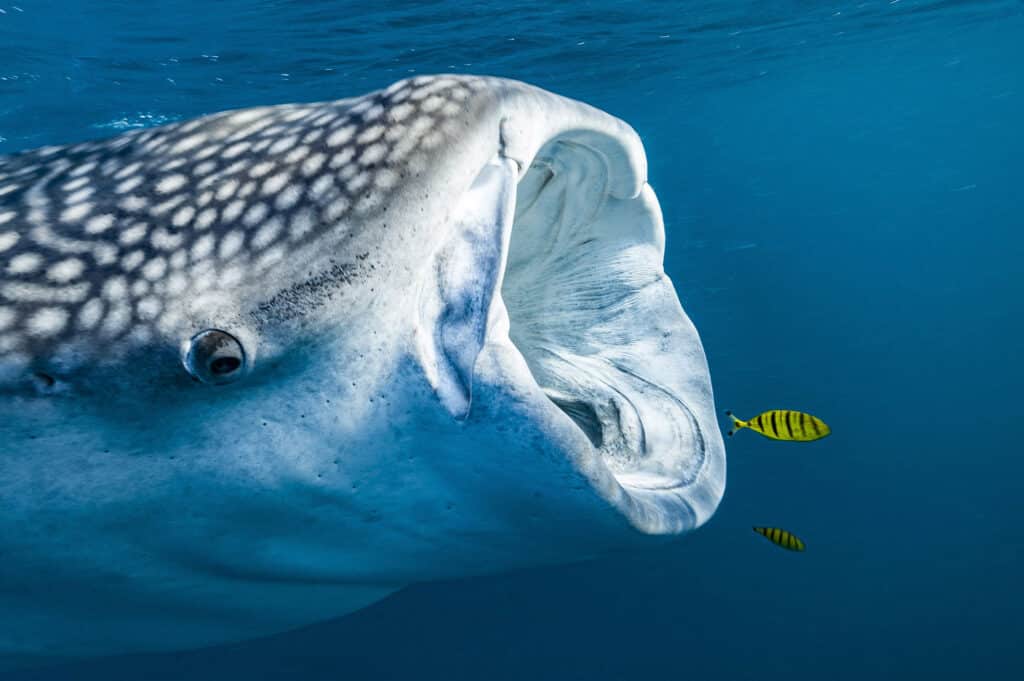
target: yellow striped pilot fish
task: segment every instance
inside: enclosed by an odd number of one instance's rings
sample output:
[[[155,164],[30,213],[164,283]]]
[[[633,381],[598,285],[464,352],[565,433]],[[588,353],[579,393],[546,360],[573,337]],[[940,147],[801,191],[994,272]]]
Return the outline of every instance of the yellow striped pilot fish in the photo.
[[[821,419],[809,414],[791,410],[776,409],[767,411],[747,421],[740,420],[729,411],[725,413],[732,421],[733,429],[728,432],[729,437],[742,428],[748,428],[769,438],[777,440],[806,442],[820,439],[830,434],[831,430]]]
[[[802,552],[806,549],[804,542],[789,532],[778,528],[760,527],[756,526],[752,529],[757,533],[765,537],[778,546],[793,551]]]

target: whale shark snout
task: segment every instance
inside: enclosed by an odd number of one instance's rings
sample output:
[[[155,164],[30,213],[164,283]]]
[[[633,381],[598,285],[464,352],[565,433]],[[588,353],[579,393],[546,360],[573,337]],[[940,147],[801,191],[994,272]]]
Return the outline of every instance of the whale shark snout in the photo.
[[[725,461],[702,344],[663,270],[664,228],[639,137],[626,124],[596,109],[515,81],[465,76],[413,78],[359,98],[232,111],[108,139],[0,156],[0,566],[0,654],[91,654],[190,647],[271,633],[353,611],[411,582],[568,561],[694,529],[711,517],[724,491]]]

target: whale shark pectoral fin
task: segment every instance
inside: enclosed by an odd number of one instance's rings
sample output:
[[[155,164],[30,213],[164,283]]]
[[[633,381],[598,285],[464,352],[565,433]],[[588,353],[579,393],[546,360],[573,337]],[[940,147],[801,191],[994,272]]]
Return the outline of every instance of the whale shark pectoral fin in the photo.
[[[514,214],[518,168],[515,161],[498,156],[485,166],[452,212],[448,228],[451,235],[447,243],[437,252],[435,265],[437,298],[428,297],[421,306],[421,319],[427,328],[434,328],[427,347],[420,348],[425,371],[445,408],[459,420],[468,416],[471,402],[474,365],[486,339],[489,326],[508,321],[498,294],[501,288]]]

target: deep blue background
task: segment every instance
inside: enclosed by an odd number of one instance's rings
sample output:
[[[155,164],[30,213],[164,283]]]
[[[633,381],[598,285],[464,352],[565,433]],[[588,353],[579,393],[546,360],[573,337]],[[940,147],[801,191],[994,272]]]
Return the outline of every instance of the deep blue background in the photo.
[[[719,406],[746,416],[777,405],[812,410],[832,424],[834,436],[812,446],[776,444],[746,432],[729,442],[728,495],[709,526],[666,547],[585,564],[413,587],[345,619],[262,641],[175,655],[126,657],[11,674],[12,679],[393,679],[703,679],[1024,678],[1022,453],[1020,445],[1024,148],[1024,3],[1014,2],[896,1],[507,2],[359,3],[315,1],[137,2],[0,2],[0,152],[87,138],[226,108],[360,94],[409,74],[455,70],[517,77],[591,103],[629,120],[644,138],[668,230],[667,268],[705,341]],[[778,551],[749,531],[752,524],[787,526],[808,542],[804,555]]]

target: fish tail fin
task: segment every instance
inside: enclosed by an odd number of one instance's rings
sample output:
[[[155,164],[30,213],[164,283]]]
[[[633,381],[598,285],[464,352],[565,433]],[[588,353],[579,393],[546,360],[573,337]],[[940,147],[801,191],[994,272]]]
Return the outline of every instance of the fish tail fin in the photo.
[[[733,427],[726,433],[729,437],[733,436],[735,432],[747,426],[746,422],[739,419],[730,411],[726,411],[725,414],[731,419]]]

